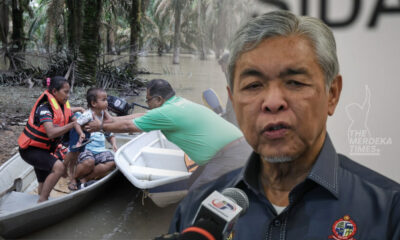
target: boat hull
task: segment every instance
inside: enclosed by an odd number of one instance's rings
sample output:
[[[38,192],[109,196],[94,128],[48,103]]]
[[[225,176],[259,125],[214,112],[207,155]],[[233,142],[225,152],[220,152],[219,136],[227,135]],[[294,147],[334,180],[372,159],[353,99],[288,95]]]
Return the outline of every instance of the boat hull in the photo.
[[[192,175],[187,169],[184,158],[184,152],[175,145],[167,140],[160,131],[151,131],[153,132],[144,133],[127,143],[118,150],[116,154],[116,165],[126,178],[136,187],[143,190],[146,194],[146,196],[150,197],[157,206],[164,207],[170,204],[178,202],[187,194],[189,177]]]
[[[67,195],[64,197],[53,199],[18,212],[11,213],[7,215],[0,217],[0,236],[7,238],[15,238],[23,236],[35,231],[56,223],[62,220],[83,208],[95,199],[106,187],[117,172],[117,170],[115,170],[95,184],[93,184],[86,188]],[[32,196],[37,199],[37,196],[33,195]]]
[[[96,198],[107,187],[118,172],[117,168],[106,176],[92,184],[84,188],[70,193],[61,191],[59,192],[53,190],[48,201],[37,204],[38,196],[35,192],[38,184],[36,178],[33,168],[22,159],[19,154],[16,154],[0,167],[0,236],[7,238],[15,238],[27,235],[32,232],[56,223],[62,220],[86,206]],[[117,136],[117,144],[122,145],[136,136],[123,135]],[[62,180],[66,181],[65,179],[60,179],[60,183]]]

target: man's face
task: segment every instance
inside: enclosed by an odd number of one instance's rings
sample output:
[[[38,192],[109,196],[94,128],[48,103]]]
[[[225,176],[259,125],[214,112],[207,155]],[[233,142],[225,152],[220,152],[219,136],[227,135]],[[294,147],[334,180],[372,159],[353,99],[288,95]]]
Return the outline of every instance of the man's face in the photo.
[[[254,49],[244,53],[238,58],[234,72],[233,91],[228,88],[229,94],[232,101],[239,125],[246,139],[256,152],[266,159],[284,159],[288,161],[300,158],[310,159],[317,156],[325,138],[327,116],[332,115],[337,104],[341,88],[341,78],[339,74],[335,79],[331,88],[327,91],[325,86],[324,75],[316,59],[312,46],[306,38],[299,36],[291,36],[289,37],[275,37],[263,41]]]
[[[147,91],[146,98],[146,102],[148,105],[149,109],[152,109],[160,107],[164,102],[163,98],[159,96],[150,96],[148,89]]]

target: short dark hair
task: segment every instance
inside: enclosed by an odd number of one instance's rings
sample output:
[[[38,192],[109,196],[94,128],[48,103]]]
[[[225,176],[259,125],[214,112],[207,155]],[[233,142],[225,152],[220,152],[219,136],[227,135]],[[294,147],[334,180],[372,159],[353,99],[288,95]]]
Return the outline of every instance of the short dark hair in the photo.
[[[175,95],[175,92],[172,87],[166,80],[162,79],[153,79],[147,83],[147,89],[149,92],[150,97],[159,96],[167,100]]]
[[[89,88],[86,95],[87,103],[87,104],[89,108],[93,107],[92,104],[93,101],[97,101],[97,96],[99,92],[104,92],[106,91],[102,88],[96,87],[91,87],[93,88]]]
[[[44,79],[43,84],[45,86],[46,86],[49,92],[52,93],[53,90],[56,89],[58,91],[63,87],[65,83],[70,83],[62,76],[55,76],[53,77]]]

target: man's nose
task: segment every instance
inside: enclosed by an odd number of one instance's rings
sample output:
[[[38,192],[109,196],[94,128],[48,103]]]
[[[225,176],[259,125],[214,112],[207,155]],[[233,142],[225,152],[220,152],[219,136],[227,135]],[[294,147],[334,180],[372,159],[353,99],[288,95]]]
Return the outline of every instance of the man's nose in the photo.
[[[287,109],[288,105],[286,100],[285,97],[284,91],[282,90],[280,86],[269,86],[266,90],[263,97],[262,110],[264,112],[272,113],[276,113]]]

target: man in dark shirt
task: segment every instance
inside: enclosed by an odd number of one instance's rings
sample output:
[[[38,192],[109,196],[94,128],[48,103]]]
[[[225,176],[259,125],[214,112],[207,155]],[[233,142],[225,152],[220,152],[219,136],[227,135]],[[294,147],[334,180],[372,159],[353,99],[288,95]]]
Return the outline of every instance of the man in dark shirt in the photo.
[[[268,13],[251,20],[240,28],[234,37],[230,48],[228,92],[237,116],[238,123],[246,139],[254,150],[245,168],[227,174],[213,183],[194,190],[179,205],[170,227],[170,232],[180,232],[192,224],[197,210],[203,200],[214,190],[221,190],[227,187],[241,188],[248,195],[250,203],[246,214],[239,219],[233,230],[231,237],[235,239],[294,239],[298,240],[329,239],[346,239],[350,240],[379,239],[400,240],[400,186],[389,179],[337,153],[326,131],[327,117],[333,115],[339,99],[342,87],[342,78],[340,74],[334,37],[330,29],[317,18],[295,16],[288,12],[280,11]]]

